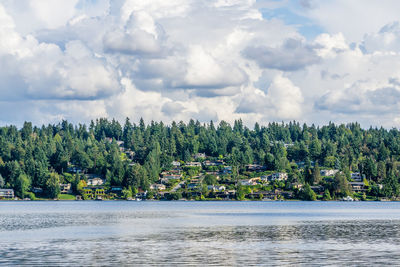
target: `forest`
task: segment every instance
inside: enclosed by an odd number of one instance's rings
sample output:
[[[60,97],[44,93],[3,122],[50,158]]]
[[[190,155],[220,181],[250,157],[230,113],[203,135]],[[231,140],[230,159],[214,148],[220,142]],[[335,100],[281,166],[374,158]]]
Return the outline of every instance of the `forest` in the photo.
[[[148,125],[141,119],[136,125],[127,118],[123,125],[113,119],[99,118],[87,125],[83,124],[74,125],[65,120],[53,125],[34,126],[26,121],[20,129],[15,126],[4,126],[0,128],[0,188],[13,188],[20,198],[32,195],[33,188],[43,188],[45,197],[54,198],[59,194],[59,183],[71,183],[76,191],[82,178],[78,174],[70,172],[71,166],[81,169],[83,173],[94,173],[106,178],[106,185],[147,190],[151,184],[158,180],[161,172],[172,169],[172,161],[187,162],[193,160],[193,155],[199,152],[205,153],[208,157],[225,160],[235,170],[226,179],[236,180],[244,171],[247,164],[261,164],[268,170],[288,173],[290,184],[295,182],[307,185],[326,184],[332,194],[346,194],[346,189],[339,190],[332,181],[322,180],[320,176],[315,174],[316,168],[338,169],[346,181],[352,172],[360,172],[371,189],[369,193],[387,197],[399,197],[399,183],[400,133],[398,129],[371,128],[363,130],[358,123],[343,124],[337,125],[333,123],[323,126],[301,124],[297,122],[260,124],[256,123],[252,129],[245,126],[241,120],[236,120],[232,126],[224,120],[215,125],[212,121],[207,123],[191,120],[187,123],[182,122],[167,124],[151,121]],[[131,158],[121,151],[118,141],[123,141],[124,151],[131,151]]]

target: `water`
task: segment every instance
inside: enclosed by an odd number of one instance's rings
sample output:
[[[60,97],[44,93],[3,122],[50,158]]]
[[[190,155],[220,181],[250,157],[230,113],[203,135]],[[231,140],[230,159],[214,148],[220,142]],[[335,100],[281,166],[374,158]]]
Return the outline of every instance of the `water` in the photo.
[[[36,202],[16,202],[2,201],[0,205],[0,265],[67,265],[71,266],[84,265],[94,266],[149,265],[163,266],[190,265],[246,266],[257,265],[320,265],[396,265],[400,259],[400,203],[396,202],[206,202],[129,202],[97,201],[65,202],[60,201]]]

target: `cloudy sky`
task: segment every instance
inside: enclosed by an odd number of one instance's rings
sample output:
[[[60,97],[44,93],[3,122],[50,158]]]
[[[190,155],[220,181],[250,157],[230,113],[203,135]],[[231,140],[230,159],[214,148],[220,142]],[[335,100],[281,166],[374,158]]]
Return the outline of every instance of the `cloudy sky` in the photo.
[[[115,118],[123,122],[126,116],[137,122],[141,116],[148,122],[152,120],[168,122],[193,118],[203,122],[226,120],[230,122],[240,117],[250,127],[257,121],[263,124],[273,121],[298,121],[322,125],[331,121],[341,123],[357,121],[364,126],[400,127],[400,0],[259,0],[147,0],[17,0],[0,0],[0,125],[20,124],[26,120],[38,124],[59,122],[62,118],[77,123],[101,117]]]

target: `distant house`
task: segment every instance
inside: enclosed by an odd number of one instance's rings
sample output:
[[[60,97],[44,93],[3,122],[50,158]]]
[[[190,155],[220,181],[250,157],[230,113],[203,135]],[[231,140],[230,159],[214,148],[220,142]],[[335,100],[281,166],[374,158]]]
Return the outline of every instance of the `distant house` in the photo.
[[[318,195],[323,195],[325,188],[323,186],[319,185],[320,186],[311,186],[310,188]]]
[[[367,189],[364,183],[362,182],[350,182],[349,185],[350,185],[353,192],[358,193],[364,193]]]
[[[287,180],[288,177],[287,173],[283,173],[281,172],[279,173],[275,173],[265,176],[266,175],[262,176],[261,175],[261,180],[272,182],[270,181],[283,181]]]
[[[71,166],[67,168],[67,171],[70,173],[80,173],[84,171],[79,167],[73,166]]]
[[[263,199],[266,200],[272,200],[277,199],[278,195],[279,195],[277,191],[273,190],[274,191],[262,191],[256,192],[260,195],[261,194],[263,195]],[[257,197],[256,195],[255,197]]]
[[[135,152],[128,149],[124,151],[126,152],[125,153],[128,158],[128,159],[133,160],[134,160]]]
[[[116,141],[116,142],[119,147],[123,147],[124,145],[124,141]]]
[[[33,193],[38,194],[42,194],[43,193],[43,189],[39,187],[34,187],[32,190]]]
[[[206,154],[204,153],[196,153],[194,156],[195,159],[202,159],[206,158]]]
[[[104,180],[103,179],[99,177],[94,177],[96,178],[92,178],[88,179],[87,184],[88,185],[96,186],[101,185],[105,184],[104,183]]]
[[[93,186],[97,186],[102,185],[106,182],[105,181],[103,178],[96,174],[85,174],[85,176],[87,180],[87,185]]]
[[[87,198],[92,199],[103,199],[105,196],[105,192],[104,187],[98,186],[96,187],[85,187],[83,188],[84,194],[85,194]]]
[[[252,172],[256,172],[263,171],[267,168],[266,167],[261,165],[255,164],[251,164],[244,166],[246,167],[246,171]]]
[[[201,167],[201,163],[199,162],[187,162],[185,165],[185,166],[190,167]]]
[[[176,168],[181,166],[179,165],[181,165],[179,161],[172,161],[172,163],[171,164]]]
[[[243,180],[239,181],[241,185],[246,186],[250,186],[257,185],[257,182],[252,179],[248,179],[250,180]]]
[[[226,199],[234,199],[236,196],[236,191],[234,190],[229,190],[225,191],[220,191],[215,193],[215,195],[217,198]]]
[[[163,184],[152,184],[151,186],[150,184],[150,189],[155,190],[159,190],[157,191],[161,190],[165,190],[166,188],[167,187]]]
[[[209,166],[220,166],[224,165],[224,161],[222,160],[220,160],[214,161],[207,160],[203,162],[203,165],[208,167]]]
[[[142,192],[139,192],[134,196],[138,199],[146,199],[147,197],[147,191],[140,191]]]
[[[331,170],[321,170],[320,173],[321,176],[334,176],[338,171],[339,173],[339,170],[335,170],[333,169]]]
[[[306,164],[304,161],[301,161],[299,162],[294,163],[299,167],[297,168],[304,168]],[[314,161],[310,161],[310,165],[313,166],[315,166],[315,162]]]
[[[121,196],[122,194],[122,192],[123,188],[118,186],[112,186],[110,190],[110,193],[114,194],[118,196]]]
[[[196,189],[200,187],[200,183],[195,183],[193,182],[188,184],[187,189],[191,190]]]
[[[180,174],[164,173],[163,175],[162,173],[162,178],[169,180],[177,179],[181,179],[182,175]]]
[[[225,174],[231,174],[232,172],[232,166],[224,166],[222,170],[222,173]]]
[[[203,162],[203,165],[208,167],[209,166],[216,166],[215,162],[208,160],[207,160]]]
[[[298,189],[299,189],[303,187],[303,184],[299,183],[292,183],[292,187]]]
[[[13,199],[15,197],[14,192],[14,190],[12,189],[0,189],[0,199]]]
[[[224,186],[217,186],[209,185],[207,188],[207,189],[212,191],[215,192],[219,191],[223,191],[227,188]]]
[[[65,184],[61,184],[60,182],[59,186],[60,184],[60,193],[63,194],[70,194],[72,193],[71,184],[69,183]]]
[[[363,181],[363,179],[362,175],[358,172],[354,173],[351,173],[351,179],[357,182],[359,182]]]

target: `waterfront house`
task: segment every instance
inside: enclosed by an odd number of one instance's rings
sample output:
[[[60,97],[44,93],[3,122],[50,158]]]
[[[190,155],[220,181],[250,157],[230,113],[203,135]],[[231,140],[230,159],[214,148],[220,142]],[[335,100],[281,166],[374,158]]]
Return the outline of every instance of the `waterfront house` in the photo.
[[[59,186],[60,184],[60,193],[63,194],[70,194],[72,193],[71,184],[69,183],[65,184],[61,184],[60,182]]]
[[[110,192],[119,196],[123,195],[122,194],[122,189],[123,191],[122,187],[116,186],[112,186],[110,190]]]
[[[225,191],[220,191],[215,193],[215,195],[217,198],[226,199],[234,199],[236,196],[236,191],[234,190],[229,190]]]
[[[12,189],[0,189],[0,199],[13,199],[15,195],[14,194],[14,190]]]
[[[274,191],[264,191],[258,192],[258,193],[263,195],[263,199],[266,200],[273,200],[277,199],[278,195],[278,191],[277,193],[274,189]]]
[[[105,195],[105,192],[104,187],[100,186],[95,186],[97,187],[84,187],[83,189],[84,193],[88,199],[104,199]]]
[[[366,192],[367,189],[364,183],[362,182],[350,182],[349,185],[350,185],[353,192],[358,193],[362,193]]]

